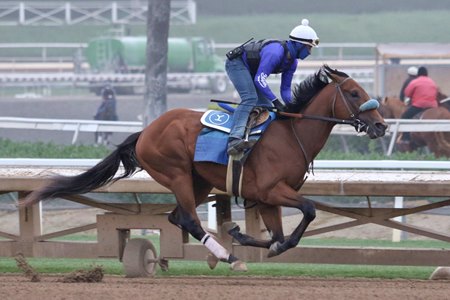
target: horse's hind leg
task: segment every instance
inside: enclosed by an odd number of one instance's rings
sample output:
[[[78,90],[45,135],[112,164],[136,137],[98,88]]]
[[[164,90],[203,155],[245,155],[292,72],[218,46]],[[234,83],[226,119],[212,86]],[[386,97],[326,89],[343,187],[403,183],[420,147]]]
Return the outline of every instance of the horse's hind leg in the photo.
[[[246,271],[246,266],[230,253],[202,228],[201,223],[196,212],[196,195],[197,199],[206,197],[211,188],[207,186],[203,188],[199,187],[198,185],[193,189],[192,178],[190,180],[181,182],[175,185],[172,189],[177,199],[178,204],[174,211],[169,216],[169,221],[173,224],[183,229],[191,234],[196,239],[201,242],[207,247],[209,251],[221,261],[229,263],[234,270]],[[190,184],[186,184],[186,182],[190,182]]]
[[[258,210],[268,231],[271,236],[271,240],[260,240],[245,234],[240,233],[240,229],[238,225],[229,230],[228,233],[243,246],[251,246],[256,247],[265,248],[269,249],[272,244],[276,242],[284,243],[284,238],[283,233],[281,217],[281,207],[272,206],[266,205],[258,205]]]

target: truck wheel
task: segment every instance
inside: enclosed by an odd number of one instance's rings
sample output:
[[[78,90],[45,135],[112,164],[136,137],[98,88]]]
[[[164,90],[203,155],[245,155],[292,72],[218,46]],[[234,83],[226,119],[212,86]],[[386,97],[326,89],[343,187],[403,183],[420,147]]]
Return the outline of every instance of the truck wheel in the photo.
[[[211,86],[211,91],[214,93],[222,93],[226,92],[228,85],[228,80],[225,76],[221,77],[212,78],[210,82]]]
[[[152,243],[148,239],[137,238],[136,239],[132,239],[126,244],[122,260],[125,273],[127,277],[149,277],[154,275],[156,271],[157,255],[156,250]]]

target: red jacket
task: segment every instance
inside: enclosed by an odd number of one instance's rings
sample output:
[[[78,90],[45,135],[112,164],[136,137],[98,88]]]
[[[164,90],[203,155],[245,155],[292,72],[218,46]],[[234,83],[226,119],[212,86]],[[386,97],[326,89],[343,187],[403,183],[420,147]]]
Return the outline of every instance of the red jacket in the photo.
[[[434,81],[430,78],[426,76],[419,76],[419,77],[411,81],[408,85],[405,90],[405,95],[411,99],[411,105],[416,107],[423,108],[437,107],[438,105],[436,99],[438,88]]]

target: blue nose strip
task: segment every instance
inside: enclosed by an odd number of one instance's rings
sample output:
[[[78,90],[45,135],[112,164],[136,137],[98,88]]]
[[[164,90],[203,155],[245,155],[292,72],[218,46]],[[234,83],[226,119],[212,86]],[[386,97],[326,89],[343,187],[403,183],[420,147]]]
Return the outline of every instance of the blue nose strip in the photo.
[[[362,112],[369,110],[373,110],[378,108],[379,107],[379,103],[378,101],[374,99],[370,99],[364,103],[359,107],[359,111]]]

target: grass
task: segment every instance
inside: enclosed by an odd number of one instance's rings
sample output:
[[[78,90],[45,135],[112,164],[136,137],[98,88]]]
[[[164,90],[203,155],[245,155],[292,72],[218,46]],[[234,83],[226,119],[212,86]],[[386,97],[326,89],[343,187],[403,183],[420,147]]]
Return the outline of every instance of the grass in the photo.
[[[318,34],[322,43],[347,42],[374,42],[378,43],[399,42],[450,42],[450,37],[447,29],[450,25],[450,10],[438,10],[425,13],[418,11],[405,11],[353,14],[323,13],[313,13],[301,16],[297,13],[293,14],[275,14],[232,16],[211,16],[199,15],[196,24],[181,26],[174,25],[170,27],[170,36],[203,36],[211,38],[220,43],[235,43],[246,41],[250,36],[256,39],[267,38],[286,38],[293,27],[298,25],[301,17],[307,17]],[[110,30],[111,26],[100,26],[79,25],[75,26],[26,26],[10,27],[2,33],[2,42],[87,42],[92,38],[107,34]],[[141,25],[129,25],[131,35],[145,35],[146,27]],[[20,55],[16,50],[14,55]],[[44,29],[46,34],[42,35]]]
[[[61,145],[53,143],[47,143],[39,142],[35,143],[27,142],[18,142],[0,138],[0,157],[3,158],[104,158],[112,151],[106,147],[102,146],[97,147],[92,145]],[[339,148],[340,142],[332,136],[316,159],[354,160],[375,160],[386,159],[385,153],[377,148],[366,145],[367,141],[359,139],[351,145],[352,152],[345,153]],[[446,160],[446,158],[437,158],[432,154],[422,153],[418,151],[404,153],[396,152],[391,155],[389,159],[396,160]]]
[[[158,267],[157,276],[295,276],[318,277],[374,278],[393,279],[397,278],[406,279],[427,279],[435,267],[399,266],[359,265],[324,264],[278,263],[247,263],[249,271],[244,273],[236,273],[229,270],[228,264],[220,263],[215,270],[210,270],[205,261],[191,261],[170,259],[169,264],[169,272],[162,272]],[[107,274],[124,276],[122,265],[117,258],[105,259],[77,259],[55,258],[28,258],[27,260],[37,272],[50,274],[59,273],[68,273],[80,269],[86,269],[96,265],[102,266]],[[377,247],[400,248],[426,248],[449,249],[450,243],[431,240],[408,240],[397,243],[385,240],[339,239],[328,239],[306,238],[301,241],[301,246],[332,246],[355,247]],[[13,258],[0,257],[0,273],[20,273]],[[82,235],[68,235],[64,240],[78,241],[95,241],[96,235]],[[149,238],[159,252],[159,239],[157,235],[137,236],[131,237]],[[63,240],[59,238],[53,240]]]
[[[303,238],[300,243],[300,247],[304,246],[315,247],[363,247],[386,248],[416,248],[439,249],[450,249],[450,243],[436,240],[403,240],[399,242],[393,242],[389,240],[361,239],[326,238]],[[98,240],[95,234],[74,234],[52,239],[52,241],[67,241],[90,242]],[[148,238],[154,245],[158,252],[160,248],[159,236],[155,235],[148,235],[144,236],[140,235],[133,235],[132,238]],[[191,238],[191,242],[196,242],[192,237]]]
[[[392,279],[396,278],[407,279],[427,279],[435,267],[393,266],[346,265],[314,264],[278,263],[247,263],[249,271],[244,273],[232,272],[229,268],[228,264],[223,263],[219,263],[215,270],[210,270],[205,262],[197,261],[175,260],[169,260],[169,272],[163,272],[158,268],[156,276],[290,276],[325,277],[370,278],[377,278]],[[79,269],[86,269],[96,265],[102,266],[106,274],[111,275],[119,275],[124,276],[122,266],[118,259],[74,259],[52,258],[27,258],[28,263],[39,273],[46,274],[69,273]],[[0,257],[0,273],[19,273],[21,272],[16,265],[14,258]]]
[[[243,42],[252,37],[256,39],[269,38],[286,38],[293,27],[298,25],[301,17],[307,17],[320,37],[321,43],[355,43],[430,42],[446,43],[450,41],[450,36],[447,29],[450,25],[450,10],[429,11],[425,14],[420,11],[399,11],[391,12],[351,14],[327,13],[308,13],[301,16],[297,13],[293,14],[260,14],[236,16],[212,16],[198,15],[196,24],[180,26],[170,26],[170,36],[177,37],[202,36],[213,39],[217,43],[234,43]],[[22,26],[10,27],[2,32],[2,42],[7,43],[38,42],[42,43],[55,42],[76,42],[85,43],[94,38],[106,35],[111,32],[111,26],[103,25],[78,25],[74,26]],[[30,49],[18,49],[10,50],[3,50],[5,56],[30,56]],[[129,25],[127,27],[133,36],[146,34],[146,27],[141,25]],[[59,49],[53,52],[49,50],[48,56],[72,56],[70,52]],[[368,53],[373,54],[373,50],[369,48]]]
[[[3,158],[73,158],[102,158],[108,155],[112,151],[104,146],[99,146],[97,147],[89,145],[61,145],[53,143],[47,143],[39,142],[35,143],[27,142],[15,142],[8,139],[4,139],[0,138],[0,157]]]
[[[405,240],[398,242],[393,242],[389,240],[356,239],[344,239],[332,238],[328,239],[310,238],[305,238],[301,240],[300,246],[318,246],[341,247],[363,247],[386,248],[425,248],[446,249],[450,249],[450,243],[442,241],[434,240]]]

